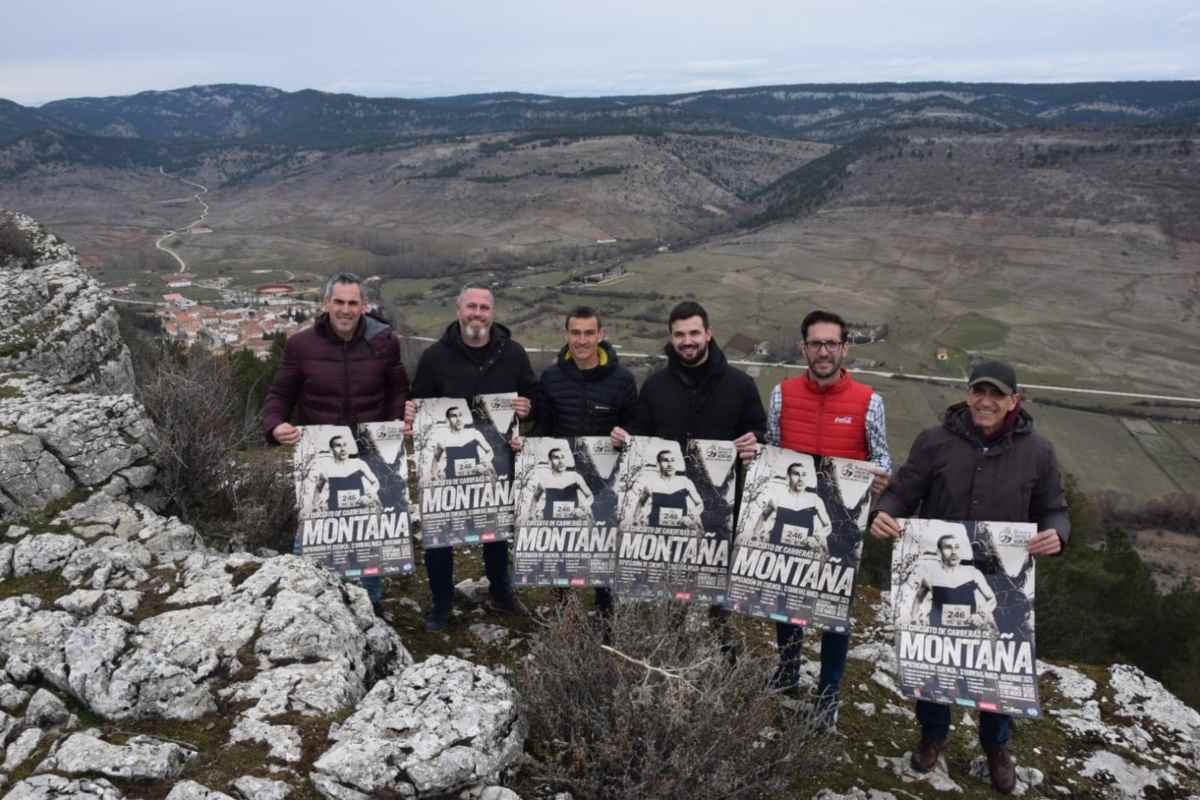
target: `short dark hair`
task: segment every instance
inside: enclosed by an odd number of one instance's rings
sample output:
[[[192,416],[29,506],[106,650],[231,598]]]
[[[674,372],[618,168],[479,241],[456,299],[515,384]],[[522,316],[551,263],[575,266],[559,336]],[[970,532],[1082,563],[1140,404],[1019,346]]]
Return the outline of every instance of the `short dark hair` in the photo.
[[[819,309],[810,312],[803,320],[801,326],[801,338],[807,341],[807,331],[812,325],[820,323],[829,323],[839,325],[841,333],[839,341],[846,342],[848,337],[847,325],[844,319],[839,315],[835,313]]]
[[[804,462],[791,462],[787,468],[786,473],[789,477],[793,468],[799,468],[801,472],[807,474],[807,468]]]
[[[448,420],[452,412],[458,413],[460,417],[462,413],[460,408],[456,405],[449,405],[444,413],[445,418]]]
[[[328,446],[332,449],[334,442],[340,439],[344,438],[343,434],[336,434],[330,438],[328,442]]]
[[[559,447],[552,447],[547,453],[547,458],[552,457],[554,453],[563,454],[563,448]]]
[[[695,301],[683,301],[676,305],[671,311],[668,318],[668,328],[669,330],[675,321],[687,319],[697,316],[701,318],[705,329],[710,329],[708,314],[704,307]]]
[[[667,455],[673,457],[673,451],[669,449],[663,449],[656,454],[656,462],[660,462],[663,455]]]
[[[598,328],[603,328],[602,320],[598,312],[592,307],[584,305],[579,305],[570,310],[566,316],[564,323],[564,328],[569,328],[569,324],[572,319],[596,319]]]
[[[367,290],[362,278],[356,274],[351,272],[343,271],[332,274],[326,281],[323,291],[323,301],[328,302],[332,297],[336,285],[354,285],[359,286],[360,296],[365,305],[367,301]]]

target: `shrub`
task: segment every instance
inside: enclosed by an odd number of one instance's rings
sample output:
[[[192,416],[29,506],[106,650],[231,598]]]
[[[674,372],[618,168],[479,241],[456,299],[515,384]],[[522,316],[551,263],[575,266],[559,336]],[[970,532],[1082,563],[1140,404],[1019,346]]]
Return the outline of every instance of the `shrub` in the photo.
[[[158,457],[160,483],[173,510],[208,539],[224,540],[237,549],[271,545],[277,549],[290,549],[290,539],[282,532],[294,526],[294,491],[288,468],[281,454],[271,451],[248,459],[248,446],[261,443],[257,404],[253,396],[259,385],[243,388],[239,379],[238,363],[226,354],[214,354],[198,347],[187,350],[168,345],[150,349],[139,369],[142,400],[157,427],[160,445]]]
[[[607,626],[612,644],[606,645],[602,628],[591,622],[573,599],[546,624],[516,678],[530,726],[529,749],[534,765],[532,778],[537,784],[571,792],[576,799],[626,797],[654,800],[778,797],[786,793],[794,775],[819,767],[828,757],[827,739],[819,734],[810,710],[786,706],[765,688],[775,657],[742,655],[732,667],[721,650],[721,635],[705,627],[694,610],[663,603],[628,603],[617,606]]]
[[[0,265],[9,260],[14,260],[20,263],[27,263],[34,257],[35,251],[27,233],[17,225],[12,217],[0,215]]]

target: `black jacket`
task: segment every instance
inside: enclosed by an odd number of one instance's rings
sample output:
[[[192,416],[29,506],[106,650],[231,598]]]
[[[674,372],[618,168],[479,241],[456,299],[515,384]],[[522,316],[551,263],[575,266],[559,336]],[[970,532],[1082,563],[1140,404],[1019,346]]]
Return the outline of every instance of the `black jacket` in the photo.
[[[752,431],[760,441],[765,441],[766,415],[756,384],[745,372],[730,366],[715,340],[709,342],[709,353],[706,365],[696,368],[685,367],[671,344],[666,345],[667,366],[649,376],[642,385],[633,422],[627,429],[633,435],[652,435],[684,442],[688,438],[732,440]]]
[[[522,346],[512,339],[509,329],[493,322],[489,343],[481,348],[469,348],[462,340],[459,324],[456,320],[448,326],[440,339],[429,346],[420,357],[409,395],[414,398],[448,397],[467,398],[482,394],[514,392],[523,397],[535,398],[537,394],[537,382],[528,357]]]
[[[1040,530],[1055,528],[1065,546],[1071,532],[1066,499],[1053,447],[1049,441],[1033,431],[1033,418],[1021,408],[1011,429],[993,441],[982,440],[965,402],[948,407],[942,425],[923,431],[914,442],[907,459],[880,500],[878,509],[896,517],[916,516],[930,519],[1023,522],[1036,522]]]
[[[589,370],[581,370],[570,356],[566,346],[560,349],[556,362],[542,372],[535,436],[607,436],[614,427],[629,425],[634,416],[637,393],[636,381],[629,370],[621,366],[616,352],[606,340],[600,343],[603,363]]]

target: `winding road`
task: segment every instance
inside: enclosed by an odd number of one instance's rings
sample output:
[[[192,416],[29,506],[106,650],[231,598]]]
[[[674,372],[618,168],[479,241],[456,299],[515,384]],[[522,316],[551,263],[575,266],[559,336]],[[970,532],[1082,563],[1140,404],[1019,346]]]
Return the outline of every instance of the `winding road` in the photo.
[[[160,165],[159,170],[164,177],[174,177],[181,182],[200,190],[191,196],[201,207],[201,214],[199,218],[191,222],[182,229],[188,232],[195,226],[204,222],[209,214],[209,205],[201,199],[201,195],[209,192],[208,188],[204,185],[167,173]],[[172,256],[180,266],[177,272],[182,273],[187,271],[187,264],[177,252],[163,243],[180,232],[173,229],[166,232],[155,241],[155,248]]]

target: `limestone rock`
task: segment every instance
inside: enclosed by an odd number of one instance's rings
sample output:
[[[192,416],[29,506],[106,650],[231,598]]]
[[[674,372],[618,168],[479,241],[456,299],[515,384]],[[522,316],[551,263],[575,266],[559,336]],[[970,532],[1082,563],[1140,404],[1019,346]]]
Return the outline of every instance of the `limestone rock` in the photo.
[[[84,544],[75,536],[63,534],[47,533],[22,539],[17,545],[13,555],[13,574],[18,577],[57,571],[63,568],[72,554]]]
[[[212,790],[194,781],[186,780],[176,784],[167,796],[166,800],[233,800],[235,799],[222,792]]]
[[[4,755],[3,763],[0,768],[10,772],[22,765],[37,748],[45,734],[39,728],[29,728],[22,732],[8,747]]]
[[[878,767],[891,771],[905,783],[925,782],[933,789],[940,792],[952,791],[962,793],[962,788],[950,778],[944,754],[940,756],[934,768],[923,774],[912,769],[910,762],[911,753],[906,752],[903,756],[897,757],[876,756],[875,760]]]
[[[1146,789],[1163,790],[1176,785],[1177,781],[1170,771],[1153,770],[1133,763],[1112,752],[1102,750],[1091,754],[1080,767],[1080,774],[1108,787],[1108,795],[1126,800],[1140,800],[1147,797]],[[1160,792],[1154,791],[1153,796],[1158,797]]]
[[[54,602],[57,607],[78,617],[91,616],[97,614],[103,614],[119,617],[129,617],[135,613],[141,601],[142,593],[138,591],[105,589],[81,589],[64,596]]]
[[[29,692],[21,689],[10,683],[0,683],[0,711],[4,711],[12,713],[25,706],[30,696]]]
[[[857,787],[853,787],[844,794],[839,794],[829,789],[823,789],[814,796],[813,800],[897,800],[896,795],[881,790],[869,789],[865,791]]]
[[[57,775],[35,775],[14,785],[10,791],[4,796],[4,800],[124,800],[124,794],[106,779],[72,779]]]
[[[108,777],[143,782],[160,781],[178,776],[195,753],[171,742],[165,742],[146,736],[135,736],[122,745],[111,744],[88,732],[74,734],[57,746],[38,768],[39,772],[55,772],[75,775],[100,773]]]
[[[53,728],[68,724],[73,716],[63,701],[52,693],[44,689],[38,689],[30,700],[25,710],[23,719],[25,724],[40,728]]]
[[[0,431],[0,513],[0,517],[40,508],[67,495],[76,484],[64,467],[43,445],[42,441],[35,435]]]
[[[293,725],[271,724],[244,715],[230,731],[230,742],[235,743],[248,741],[259,742],[267,746],[271,757],[282,762],[296,763],[301,760],[303,749],[303,742],[297,728]]]
[[[290,796],[292,789],[287,783],[259,778],[251,776],[244,776],[234,781],[232,785],[238,796],[244,800],[285,800]]]
[[[334,745],[317,759],[310,777],[325,798],[344,798],[394,792],[401,796],[432,797],[495,780],[500,771],[513,763],[522,750],[526,728],[518,713],[515,692],[508,683],[489,670],[452,657],[434,656],[394,677],[380,681],[358,705],[355,715],[329,732]]]
[[[1044,780],[1044,774],[1035,768],[1015,766],[1016,783],[1012,793],[1015,797],[1024,795],[1032,789],[1042,784]],[[990,771],[988,767],[986,756],[980,755],[974,758],[969,767],[970,774],[980,781],[990,786]]]
[[[16,547],[12,544],[5,543],[0,545],[0,580],[3,580],[11,576],[13,555]]]
[[[4,265],[0,269],[0,351],[0,371],[29,372],[44,376],[58,384],[71,386],[75,389],[108,393],[129,393],[135,388],[129,352],[119,335],[116,313],[97,282],[81,267],[73,250],[51,235],[39,230],[36,235],[39,254],[33,266]],[[38,229],[32,219],[18,215],[22,227]]]

